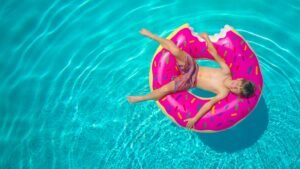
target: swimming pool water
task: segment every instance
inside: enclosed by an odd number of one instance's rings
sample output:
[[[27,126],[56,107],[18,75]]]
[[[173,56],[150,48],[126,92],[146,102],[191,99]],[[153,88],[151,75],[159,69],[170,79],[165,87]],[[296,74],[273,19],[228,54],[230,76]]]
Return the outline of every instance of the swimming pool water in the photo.
[[[181,0],[169,1],[139,1],[135,0],[119,1],[74,0],[70,1],[3,0],[0,7],[0,148],[0,168],[6,169],[15,168],[174,168],[182,169],[199,168],[300,168],[300,104],[299,49],[300,39],[299,26],[300,0],[278,1],[265,0],[243,1],[186,1]],[[256,52],[260,62],[264,80],[263,94],[257,107],[245,120],[235,127],[224,132],[209,134],[191,132],[177,126],[163,114],[153,101],[136,104],[127,104],[126,96],[136,94],[146,94],[149,90],[148,75],[152,56],[158,44],[138,34],[138,30],[144,27],[164,37],[184,23],[188,23],[198,32],[206,31],[210,34],[216,33],[226,24],[233,26],[242,34]]]

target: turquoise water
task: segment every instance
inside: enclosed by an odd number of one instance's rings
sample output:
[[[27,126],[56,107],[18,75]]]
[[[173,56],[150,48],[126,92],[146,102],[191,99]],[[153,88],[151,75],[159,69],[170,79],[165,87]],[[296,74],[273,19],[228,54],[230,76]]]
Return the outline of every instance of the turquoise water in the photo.
[[[168,168],[188,169],[197,168],[300,168],[300,97],[299,76],[300,38],[299,28],[300,0],[278,1],[206,1],[128,1],[89,1],[77,0],[69,1],[3,0],[0,7],[0,135],[0,168],[6,169],[15,168]],[[187,22],[198,32],[206,31],[211,34],[218,32],[225,24],[233,25],[246,39],[257,53],[260,62],[265,84],[262,97],[255,111],[241,123],[233,128],[224,132],[212,134],[205,134],[190,132],[175,125],[164,115],[153,101],[131,105],[127,103],[126,96],[133,94],[146,94],[149,90],[148,75],[152,55],[157,47],[156,43],[137,34],[140,28],[145,27],[158,34],[165,37],[176,28]]]

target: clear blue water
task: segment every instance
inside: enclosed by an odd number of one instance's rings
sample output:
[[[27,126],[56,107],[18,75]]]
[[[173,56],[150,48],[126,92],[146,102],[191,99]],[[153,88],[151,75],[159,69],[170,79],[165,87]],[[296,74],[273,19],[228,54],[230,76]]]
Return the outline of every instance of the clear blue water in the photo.
[[[6,169],[15,168],[153,168],[176,168],[180,169],[203,168],[300,168],[300,97],[299,76],[300,38],[299,28],[300,0],[276,1],[267,0],[239,1],[234,0],[222,1],[189,1],[185,0],[165,1],[120,1],[74,0],[70,1],[2,0],[0,8],[0,146],[0,168]],[[262,97],[257,107],[250,116],[234,128],[221,133],[205,134],[190,132],[175,125],[164,115],[153,101],[132,105],[127,103],[126,96],[133,94],[145,94],[149,91],[148,74],[152,55],[157,47],[156,43],[137,34],[140,28],[145,27],[158,34],[165,37],[176,28],[186,22],[193,26],[197,32],[205,31],[211,34],[218,32],[226,23],[232,25],[246,38],[257,53],[261,66],[265,84]]]

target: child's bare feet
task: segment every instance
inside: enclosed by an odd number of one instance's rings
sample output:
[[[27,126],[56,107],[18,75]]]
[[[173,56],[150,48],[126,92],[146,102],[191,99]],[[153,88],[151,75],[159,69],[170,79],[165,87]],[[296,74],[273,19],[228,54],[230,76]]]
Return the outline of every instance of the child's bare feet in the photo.
[[[150,38],[153,38],[154,36],[154,34],[153,34],[149,31],[146,29],[144,28],[140,30],[140,34],[141,34]]]
[[[129,103],[135,103],[141,101],[142,101],[141,96],[128,96],[127,99]]]

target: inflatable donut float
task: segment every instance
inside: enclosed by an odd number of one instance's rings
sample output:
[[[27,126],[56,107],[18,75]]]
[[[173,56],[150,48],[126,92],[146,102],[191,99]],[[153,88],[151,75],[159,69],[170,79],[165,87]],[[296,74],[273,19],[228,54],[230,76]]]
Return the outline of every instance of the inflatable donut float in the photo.
[[[223,29],[219,33],[209,37],[217,50],[218,54],[222,57],[229,67],[231,71],[232,79],[243,78],[250,80],[256,85],[256,88],[254,96],[249,98],[243,98],[235,94],[231,93],[225,98],[217,103],[200,119],[196,122],[192,130],[200,132],[215,132],[225,130],[239,123],[251,113],[258,103],[262,93],[263,83],[262,75],[259,63],[256,55],[250,46],[240,34],[229,25],[225,25]],[[203,98],[195,95],[188,90],[167,95],[156,102],[163,112],[175,123],[185,128],[187,123],[184,120],[195,116],[200,109],[210,98]],[[152,90],[157,89],[171,81],[177,76],[181,74],[177,66],[175,57],[167,50],[159,46],[156,51],[152,60],[150,68],[149,79],[151,92]],[[198,36],[188,24],[184,24],[173,32],[166,38],[173,41],[178,47],[186,52],[196,59],[204,59],[215,60],[208,51],[205,40]]]

